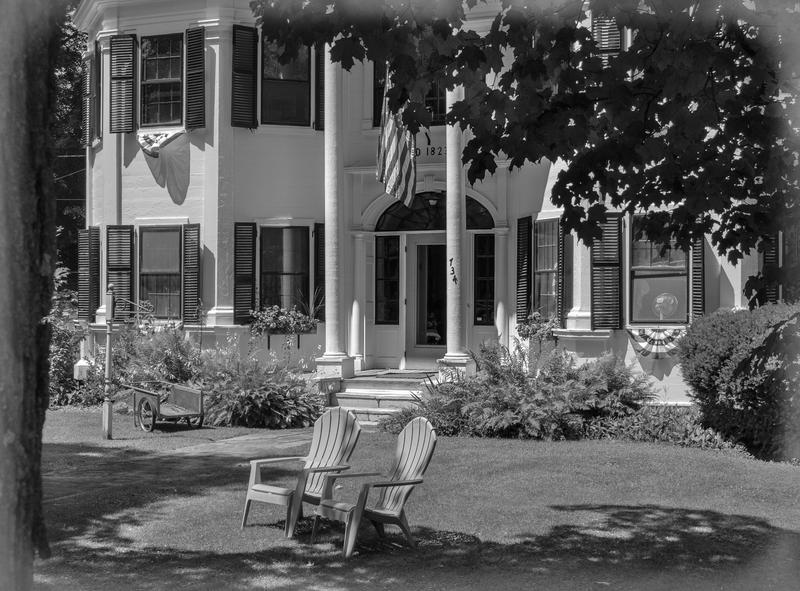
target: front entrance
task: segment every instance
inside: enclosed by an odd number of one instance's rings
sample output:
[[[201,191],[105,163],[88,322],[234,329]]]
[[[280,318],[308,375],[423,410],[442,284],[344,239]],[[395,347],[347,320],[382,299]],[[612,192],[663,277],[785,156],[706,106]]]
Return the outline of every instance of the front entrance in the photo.
[[[447,316],[446,311],[446,264],[445,235],[440,233],[421,235],[408,235],[407,246],[407,271],[408,289],[406,323],[406,360],[405,367],[411,369],[427,369],[435,367],[436,360],[444,356],[446,349]]]

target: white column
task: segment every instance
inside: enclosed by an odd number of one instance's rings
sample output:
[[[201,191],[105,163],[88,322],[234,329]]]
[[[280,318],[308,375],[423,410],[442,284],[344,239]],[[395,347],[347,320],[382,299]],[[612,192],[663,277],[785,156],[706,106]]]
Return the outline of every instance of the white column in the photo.
[[[447,340],[445,357],[439,361],[440,365],[468,373],[475,367],[465,348],[465,301],[463,265],[464,251],[466,247],[466,213],[463,172],[461,161],[462,145],[462,133],[456,125],[448,125],[446,131],[446,180],[447,184],[446,197],[446,258],[447,262],[446,301],[447,324],[446,333]],[[452,109],[452,104],[463,97],[463,89],[457,88],[446,92],[446,103],[448,112]]]
[[[586,246],[573,235],[573,297],[572,308],[567,311],[566,326],[567,330],[591,330],[591,265],[590,248]]]
[[[355,370],[364,370],[364,339],[366,288],[366,236],[363,232],[354,233],[354,262],[356,270],[353,275],[354,279],[350,324],[350,354],[354,359]]]
[[[325,354],[316,361],[318,374],[325,376],[345,378],[353,376],[354,370],[353,359],[346,354],[344,332],[341,320],[344,316],[341,295],[343,286],[341,280],[341,248],[344,220],[341,190],[342,172],[342,135],[340,107],[341,87],[341,69],[330,60],[330,45],[325,46],[324,132],[324,193],[325,215]]]
[[[236,135],[246,132],[230,127],[232,74],[230,68],[223,65],[231,63],[233,47],[231,23],[226,20],[213,18],[200,22],[205,28],[205,39],[208,55],[216,55],[216,60],[207,60],[206,71],[210,105],[217,108],[207,108],[207,124],[205,130],[191,133],[205,133],[203,185],[203,204],[201,228],[204,247],[211,256],[202,258],[202,277],[209,278],[203,281],[201,296],[207,315],[206,322],[209,327],[220,326],[230,327],[234,324],[233,289],[235,199],[233,179],[236,175],[234,166]]]
[[[505,227],[495,229],[495,298],[496,302],[495,315],[495,326],[498,333],[500,343],[508,348],[509,342],[509,331],[507,307],[508,289],[507,284],[508,248],[508,238],[509,228]]]

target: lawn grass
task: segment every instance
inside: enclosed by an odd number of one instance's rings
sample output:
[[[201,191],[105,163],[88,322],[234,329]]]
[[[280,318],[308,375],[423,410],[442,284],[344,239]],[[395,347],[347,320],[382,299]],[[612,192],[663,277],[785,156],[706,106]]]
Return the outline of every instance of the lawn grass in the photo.
[[[152,439],[181,438],[174,433],[157,433],[114,446],[72,433],[72,441],[50,441],[45,430],[44,466],[57,467],[47,459],[77,453],[96,462],[45,475],[45,496],[52,499],[58,483],[85,491],[44,505],[55,558],[35,564],[37,589],[162,589],[169,587],[199,589],[511,589],[797,589],[800,578],[800,467],[761,462],[732,453],[623,442],[545,442],[441,438],[423,485],[416,489],[408,504],[409,520],[420,544],[417,550],[408,549],[394,528],[385,542],[364,526],[355,557],[348,561],[340,559],[341,530],[337,525],[324,527],[319,545],[308,544],[309,519],[301,523],[298,541],[283,539],[281,509],[256,503],[247,528],[239,530],[251,447],[238,458],[223,454],[184,455],[154,450]],[[385,468],[393,453],[394,437],[381,433],[363,433],[352,462],[354,469]],[[264,457],[305,451],[303,447],[259,450]],[[216,429],[202,429],[191,436],[220,437]],[[273,472],[275,480],[288,482],[290,473],[284,469]],[[48,416],[51,430],[66,416]],[[353,491],[346,486],[336,494],[352,499]]]

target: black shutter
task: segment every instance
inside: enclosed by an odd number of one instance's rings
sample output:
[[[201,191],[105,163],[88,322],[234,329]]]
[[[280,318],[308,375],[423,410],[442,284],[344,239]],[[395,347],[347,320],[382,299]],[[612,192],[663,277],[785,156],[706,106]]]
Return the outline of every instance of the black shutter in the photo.
[[[92,130],[93,133],[92,138],[100,138],[102,134],[102,79],[103,61],[100,43],[96,41],[94,45],[93,73],[94,87],[92,95],[93,99],[93,106],[92,111],[93,115]]]
[[[600,240],[595,240],[591,248],[591,329],[622,329],[621,296],[621,214],[608,214],[608,219],[600,224],[602,234]]]
[[[703,237],[693,240],[690,258],[691,262],[691,320],[702,316],[705,312],[705,295],[704,274],[705,270],[704,257],[704,249],[705,241]]]
[[[94,62],[94,56],[84,60],[82,64],[81,82],[82,102],[82,124],[81,145],[86,146],[90,146],[94,137],[93,123],[95,118],[94,113],[94,108],[95,104],[93,92],[95,87],[94,80],[95,73]]]
[[[199,302],[200,294],[200,224],[187,224],[183,226],[182,239],[182,297],[183,321],[188,322],[198,322],[200,318]]]
[[[134,131],[134,103],[135,57],[136,37],[132,35],[117,35],[110,38],[111,79],[110,92],[110,133],[128,133]]]
[[[319,130],[324,130],[324,118],[325,114],[324,105],[324,84],[325,44],[316,44],[315,49],[315,114],[314,129]]]
[[[531,290],[532,252],[531,248],[532,244],[532,218],[528,216],[519,219],[517,223],[517,281],[516,304],[516,313],[517,323],[526,320],[531,310]]]
[[[316,223],[314,226],[314,283],[313,310],[316,312],[315,317],[320,321],[324,322],[325,318],[325,229],[324,223]]]
[[[114,284],[114,294],[117,300],[113,317],[116,320],[123,320],[129,318],[131,314],[131,306],[128,302],[133,300],[133,279],[134,229],[133,225],[125,225],[113,226],[109,225],[107,229],[107,284]],[[106,311],[107,316],[110,311]]]
[[[770,238],[766,243],[766,247],[763,253],[763,268],[762,272],[766,280],[766,284],[763,291],[763,303],[777,303],[779,294],[778,283],[779,266],[778,265],[778,250],[779,238],[777,235]]]
[[[205,54],[204,27],[196,27],[186,30],[185,34],[186,42],[186,129],[191,130],[205,127],[206,123],[205,116]]]
[[[96,311],[100,304],[100,228],[96,226],[78,230],[78,318],[94,321]]]
[[[557,239],[557,257],[556,280],[556,311],[558,318],[560,327],[564,329],[566,320],[565,299],[565,250],[564,246],[565,238],[565,234],[562,226],[559,220]]]
[[[235,127],[256,128],[258,125],[256,117],[257,63],[258,36],[255,28],[238,25],[233,26],[233,56],[231,125]]]
[[[257,229],[255,223],[238,223],[234,223],[234,322],[238,324],[248,324],[251,320],[250,311],[255,309],[255,284],[256,276],[255,259],[256,235]]]

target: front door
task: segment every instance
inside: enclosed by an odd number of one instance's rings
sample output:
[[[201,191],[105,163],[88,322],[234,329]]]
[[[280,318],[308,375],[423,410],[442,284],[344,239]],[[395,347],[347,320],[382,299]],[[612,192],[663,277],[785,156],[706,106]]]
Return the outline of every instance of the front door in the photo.
[[[406,358],[405,367],[411,369],[435,369],[437,359],[443,357],[446,351],[446,258],[445,235],[441,233],[419,235],[409,235],[407,243],[407,273]]]

